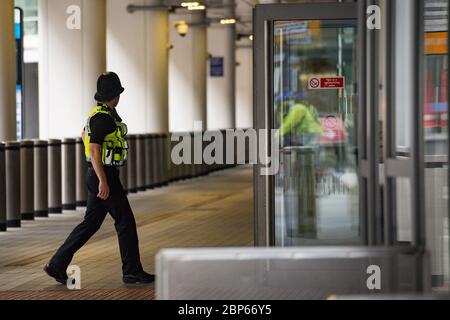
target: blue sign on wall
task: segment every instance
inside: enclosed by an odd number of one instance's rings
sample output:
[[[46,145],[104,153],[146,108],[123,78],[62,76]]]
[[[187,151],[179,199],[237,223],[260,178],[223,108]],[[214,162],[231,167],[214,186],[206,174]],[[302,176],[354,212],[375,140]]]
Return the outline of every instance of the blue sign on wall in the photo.
[[[213,77],[223,77],[224,75],[224,57],[211,57],[210,60],[210,76]]]

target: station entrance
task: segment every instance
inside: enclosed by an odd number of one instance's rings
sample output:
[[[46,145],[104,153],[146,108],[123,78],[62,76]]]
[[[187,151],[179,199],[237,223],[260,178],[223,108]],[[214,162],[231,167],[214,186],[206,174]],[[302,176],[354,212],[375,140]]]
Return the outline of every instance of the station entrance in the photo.
[[[430,7],[430,1],[361,1],[352,2],[279,4],[258,6],[254,10],[254,60],[254,116],[256,129],[277,129],[278,144],[267,143],[267,154],[279,153],[280,164],[278,173],[271,176],[259,175],[261,164],[255,166],[255,244],[259,246],[293,247],[310,246],[378,246],[407,249],[424,258],[431,251],[432,260],[430,272],[427,259],[418,259],[415,270],[442,284],[448,275],[448,255],[444,248],[448,248],[448,227],[444,227],[448,218],[448,189],[442,188],[439,237],[436,233],[436,204],[431,202],[434,212],[426,213],[427,189],[432,185],[446,185],[448,160],[446,152],[439,153],[441,163],[437,164],[437,154],[426,155],[428,144],[424,133],[427,105],[424,100],[426,86],[424,74],[427,70],[425,52],[429,46],[426,42],[429,20],[425,14]],[[444,183],[429,179],[429,168],[442,168]],[[418,287],[424,288],[423,278],[417,273]],[[448,11],[448,3],[433,3],[433,9],[443,5]],[[446,127],[441,136],[447,144]],[[447,102],[441,109],[446,114]],[[446,62],[448,52],[446,48],[444,54]],[[441,90],[448,91],[445,83]],[[437,236],[440,245],[435,247]],[[448,37],[446,24],[444,35]]]

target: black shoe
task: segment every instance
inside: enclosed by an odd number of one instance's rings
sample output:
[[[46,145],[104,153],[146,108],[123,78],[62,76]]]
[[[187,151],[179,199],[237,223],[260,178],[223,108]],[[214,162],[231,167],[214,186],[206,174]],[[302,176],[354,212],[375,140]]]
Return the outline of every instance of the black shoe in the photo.
[[[58,282],[62,284],[66,285],[66,284],[68,277],[66,273],[59,270],[53,265],[49,263],[50,264],[46,264],[43,270],[51,277],[55,279]]]
[[[144,272],[146,271],[142,271],[132,275],[123,275],[123,282],[128,284],[137,283],[147,283],[145,284],[151,283],[155,281],[155,276],[151,274]]]

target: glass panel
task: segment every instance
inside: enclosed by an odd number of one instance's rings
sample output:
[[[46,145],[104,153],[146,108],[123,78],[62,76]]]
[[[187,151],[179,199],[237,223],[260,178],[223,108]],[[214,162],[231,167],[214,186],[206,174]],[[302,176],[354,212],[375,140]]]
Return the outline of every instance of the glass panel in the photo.
[[[437,289],[449,288],[449,254],[448,191],[448,78],[448,12],[449,0],[425,0],[424,66],[424,127],[425,173],[425,197],[426,241],[431,257],[432,285]]]
[[[413,114],[412,116],[413,94],[416,90],[414,87],[414,74],[413,76],[414,55],[410,54],[404,54],[405,51],[412,53],[416,45],[414,37],[415,23],[413,13],[414,5],[414,1],[395,1],[395,8],[396,15],[395,20],[395,40],[396,42],[395,53],[396,51],[394,64],[396,77],[394,86],[395,90],[394,94],[395,98],[396,128],[395,136],[396,140],[396,154],[400,156],[410,156],[410,150],[412,135],[412,125]]]
[[[396,229],[395,231],[397,235],[396,239],[398,243],[406,243],[410,244],[413,240],[413,234],[411,202],[411,183],[409,178],[400,177],[395,179],[395,189],[396,217],[395,221],[396,225]]]
[[[317,20],[297,21],[278,21],[274,23],[274,70],[273,125],[275,129],[279,129],[280,149],[280,170],[275,178],[275,241],[278,246],[337,244],[350,244],[359,243],[358,185],[356,155],[356,126],[355,122],[357,109],[353,101],[356,73],[356,52],[355,48],[356,28],[356,20]]]
[[[15,6],[22,8],[24,12],[24,35],[36,35],[38,32],[38,4],[37,0],[15,0],[14,2]]]

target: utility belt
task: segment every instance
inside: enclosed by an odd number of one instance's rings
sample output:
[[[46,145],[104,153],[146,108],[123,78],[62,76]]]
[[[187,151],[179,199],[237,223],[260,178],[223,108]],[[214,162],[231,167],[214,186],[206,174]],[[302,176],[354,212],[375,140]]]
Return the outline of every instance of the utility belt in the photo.
[[[102,163],[104,167],[120,167],[124,165],[127,158],[128,149],[128,145],[125,139],[113,141],[107,141],[103,142],[101,152],[102,153],[101,157]],[[86,158],[88,164],[92,165],[90,158]]]

